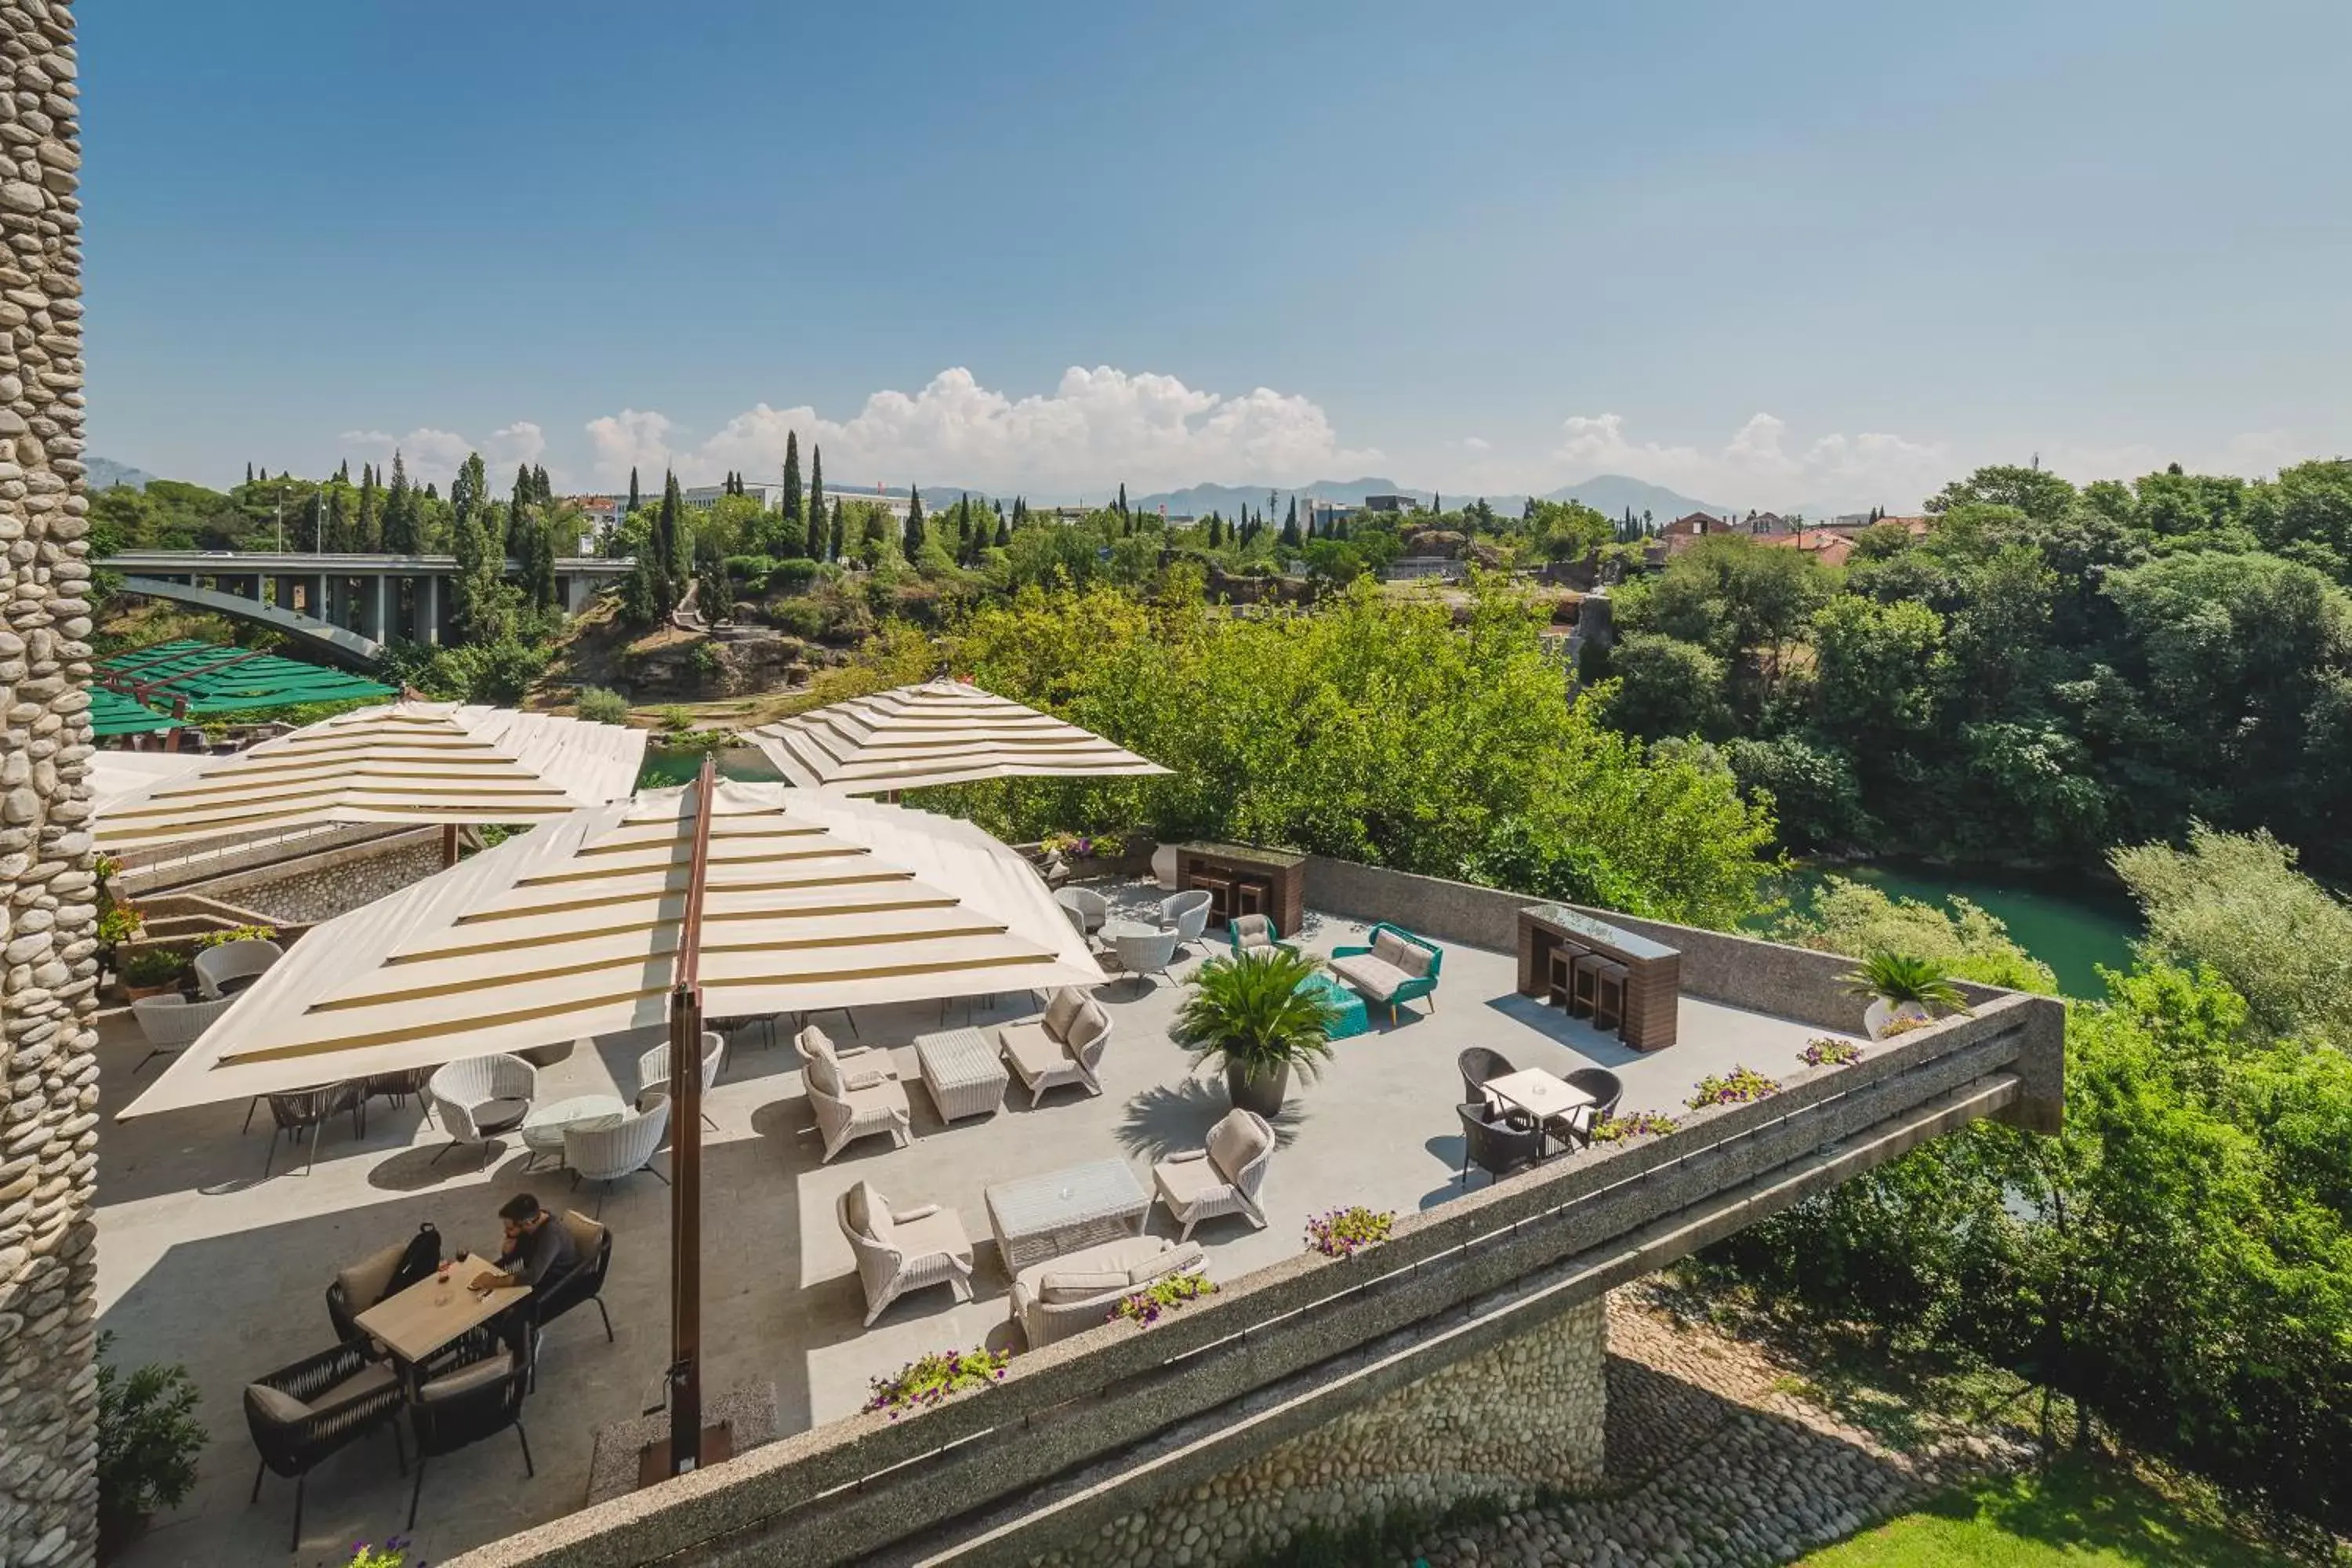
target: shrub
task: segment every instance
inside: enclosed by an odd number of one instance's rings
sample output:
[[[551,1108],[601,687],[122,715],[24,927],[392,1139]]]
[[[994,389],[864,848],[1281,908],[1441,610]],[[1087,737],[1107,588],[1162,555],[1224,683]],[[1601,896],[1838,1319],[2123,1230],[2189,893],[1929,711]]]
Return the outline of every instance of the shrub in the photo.
[[[1128,1296],[1113,1307],[1107,1321],[1131,1319],[1140,1327],[1149,1327],[1167,1310],[1217,1291],[1217,1286],[1201,1272],[1192,1271],[1159,1279],[1141,1290]]]
[[[1349,1257],[1390,1238],[1395,1216],[1392,1211],[1374,1211],[1358,1205],[1334,1209],[1310,1218],[1306,1227],[1307,1247],[1331,1258]]]
[[[110,897],[102,900],[103,906],[97,923],[97,939],[101,943],[110,945],[126,941],[137,935],[145,923],[145,916],[136,907],[125,902],[116,902]]]
[[[770,604],[762,612],[768,621],[778,629],[805,640],[815,640],[824,635],[828,626],[827,611],[823,605],[810,598],[790,598]]]
[[[275,927],[259,924],[249,924],[226,930],[205,932],[196,937],[192,944],[194,951],[202,951],[241,940],[255,940],[274,941],[278,934]]]
[[[630,704],[626,698],[617,691],[592,685],[581,687],[575,699],[575,713],[583,721],[615,725],[626,724],[630,710]]]
[[[1170,1037],[1201,1062],[1211,1062],[1258,1079],[1287,1068],[1311,1082],[1333,1054],[1327,1034],[1335,1013],[1319,991],[1299,988],[1318,968],[1317,960],[1276,948],[1240,957],[1212,957],[1194,972],[1191,992],[1180,1008]]]
[[[186,973],[188,962],[185,956],[175,950],[160,946],[136,949],[121,956],[117,971],[125,984],[142,987],[165,984],[179,979]]]
[[[353,1556],[346,1568],[406,1568],[408,1542],[403,1537],[394,1536],[379,1546],[364,1542],[356,1543]]]
[[[106,1357],[114,1336],[106,1331],[99,1339],[97,1473],[101,1529],[121,1530],[158,1509],[178,1506],[191,1491],[197,1477],[196,1456],[208,1441],[195,1413],[200,1395],[194,1381],[183,1364],[148,1363],[124,1376]]]
[[[771,576],[777,563],[765,554],[744,554],[724,557],[722,568],[730,582],[750,584],[764,584]]]
[[[1850,994],[1884,1000],[1891,1007],[1913,1004],[1932,1010],[1962,1010],[1966,1002],[1956,985],[1933,961],[1914,955],[1879,950],[1865,959],[1860,967],[1844,976]]]
[[[1808,1067],[1842,1066],[1858,1059],[1862,1053],[1860,1047],[1853,1042],[1832,1037],[1822,1037],[1810,1041],[1801,1053],[1801,1058]]]
[[[815,579],[819,563],[806,558],[789,558],[773,562],[766,578],[766,584],[770,591],[789,594],[800,594]]]
[[[863,1409],[868,1412],[888,1412],[893,1421],[907,1411],[935,1405],[952,1394],[971,1389],[986,1387],[1003,1378],[1013,1352],[992,1352],[982,1346],[971,1350],[929,1352],[907,1363],[897,1374],[871,1379],[872,1394]]]
[[[690,709],[681,703],[665,706],[660,716],[662,729],[667,732],[681,732],[692,731],[695,727],[695,718]]]
[[[1643,1110],[1627,1115],[1604,1118],[1595,1123],[1591,1133],[1591,1141],[1597,1143],[1612,1143],[1643,1136],[1664,1136],[1678,1131],[1678,1121],[1671,1116],[1659,1111]]]
[[[1779,1093],[1780,1086],[1776,1081],[1742,1066],[1736,1066],[1729,1075],[1710,1075],[1700,1079],[1686,1104],[1690,1109],[1698,1110],[1718,1105],[1747,1103]]]

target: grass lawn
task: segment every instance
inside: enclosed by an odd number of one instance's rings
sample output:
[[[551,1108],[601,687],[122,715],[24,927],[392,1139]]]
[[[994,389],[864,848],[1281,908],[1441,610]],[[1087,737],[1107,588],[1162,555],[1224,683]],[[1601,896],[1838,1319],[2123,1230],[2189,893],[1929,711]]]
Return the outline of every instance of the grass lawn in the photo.
[[[2165,1497],[2118,1467],[2069,1458],[2043,1473],[2000,1479],[1946,1494],[1913,1513],[1801,1560],[1804,1568],[2083,1568],[2199,1564],[2208,1568],[2285,1568],[2291,1560],[2231,1534],[2214,1517]]]

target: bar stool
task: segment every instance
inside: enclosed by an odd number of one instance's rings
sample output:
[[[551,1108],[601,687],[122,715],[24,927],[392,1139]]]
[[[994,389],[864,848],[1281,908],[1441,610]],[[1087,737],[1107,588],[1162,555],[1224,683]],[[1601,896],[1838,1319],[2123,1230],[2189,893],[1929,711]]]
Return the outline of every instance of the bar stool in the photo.
[[[1628,972],[1626,965],[1597,957],[1591,963],[1594,991],[1591,1016],[1595,1027],[1622,1033]]]
[[[1558,1002],[1565,1006],[1572,1002],[1574,988],[1574,972],[1575,955],[1567,948],[1555,946],[1549,952],[1545,999],[1547,1003]]]
[[[1591,952],[1579,952],[1573,962],[1572,988],[1567,1009],[1570,1016],[1590,1016],[1594,1013],[1598,999],[1597,967],[1609,962]]]

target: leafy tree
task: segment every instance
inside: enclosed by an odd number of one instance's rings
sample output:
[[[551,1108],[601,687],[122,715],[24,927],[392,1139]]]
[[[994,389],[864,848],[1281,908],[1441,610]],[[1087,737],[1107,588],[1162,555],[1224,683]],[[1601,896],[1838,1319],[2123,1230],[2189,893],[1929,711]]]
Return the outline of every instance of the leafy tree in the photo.
[[[1864,805],[1861,783],[1852,756],[1838,748],[1816,743],[1798,734],[1783,734],[1769,740],[1738,737],[1725,743],[1722,753],[1745,793],[1771,810],[1781,844],[1799,849],[1846,847],[1871,841],[1876,826]]]
[[[1671,562],[1660,576],[1621,597],[1619,618],[1629,631],[1653,631],[1698,645],[1723,660],[1733,675],[1762,691],[1778,683],[1788,648],[1836,589],[1835,575],[1804,552],[1764,544],[1744,535],[1726,534],[1704,537]]]
[[[1599,695],[1602,712],[1613,727],[1650,741],[1670,736],[1717,736],[1728,729],[1729,710],[1724,698],[1725,671],[1722,661],[1700,646],[1657,633],[1631,633],[1611,651],[1609,668],[1616,685]]]
[[[1968,479],[1953,481],[1925,504],[1929,513],[1941,513],[1966,503],[1985,503],[2013,508],[2033,521],[2048,524],[2065,514],[2075,499],[2074,487],[2058,476],[2035,467],[1990,466],[1976,470]]]
[[[1908,599],[1888,605],[1845,595],[1822,606],[1812,617],[1812,637],[1817,664],[1814,705],[1817,729],[1863,755],[1864,747],[1885,748],[1925,734],[1934,724],[1946,668],[1943,619],[1929,606]]]

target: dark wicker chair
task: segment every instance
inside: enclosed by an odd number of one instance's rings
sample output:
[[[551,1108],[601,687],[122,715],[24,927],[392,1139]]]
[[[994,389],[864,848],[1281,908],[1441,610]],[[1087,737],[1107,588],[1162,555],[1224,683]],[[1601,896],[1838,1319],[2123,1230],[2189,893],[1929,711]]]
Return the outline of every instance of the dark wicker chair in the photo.
[[[570,1230],[580,1258],[574,1268],[544,1291],[535,1291],[523,1304],[534,1310],[534,1347],[549,1323],[575,1307],[593,1301],[598,1308],[610,1343],[614,1335],[601,1291],[610,1266],[613,1242],[610,1229],[573,1210],[554,1220]]]
[[[1564,1081],[1591,1096],[1596,1103],[1589,1110],[1577,1111],[1570,1124],[1579,1142],[1590,1144],[1592,1125],[1615,1114],[1622,1098],[1623,1085],[1616,1074],[1605,1068],[1585,1067],[1567,1074]]]
[[[380,1426],[390,1426],[403,1475],[407,1471],[396,1418],[403,1400],[399,1382],[387,1363],[371,1359],[365,1340],[352,1340],[261,1377],[245,1390],[244,1406],[260,1461],[248,1505],[257,1503],[263,1476],[270,1470],[297,1481],[290,1550],[299,1550],[307,1474],[321,1460]]]
[[[1491,1110],[1483,1100],[1456,1107],[1465,1140],[1465,1162],[1456,1182],[1466,1184],[1467,1173],[1474,1163],[1496,1180],[1532,1166],[1541,1159],[1544,1135],[1540,1129],[1517,1127],[1502,1121],[1488,1121]]]
[[[272,1137],[265,1161],[265,1180],[270,1174],[277,1143],[281,1133],[298,1141],[305,1129],[310,1133],[310,1152],[305,1164],[306,1176],[314,1162],[320,1131],[325,1121],[340,1112],[350,1112],[354,1137],[362,1135],[364,1098],[356,1082],[341,1082],[266,1096],[273,1119]]]
[[[527,1477],[536,1478],[520,1412],[531,1373],[528,1334],[522,1337],[525,1348],[519,1353],[499,1342],[495,1332],[479,1331],[460,1342],[473,1358],[422,1384],[407,1406],[418,1459],[407,1529],[414,1531],[428,1458],[450,1455],[509,1427],[516,1431],[524,1458]]]
[[[377,1305],[388,1296],[406,1250],[406,1243],[394,1243],[344,1268],[330,1283],[326,1290],[326,1306],[338,1341],[367,1340],[365,1332],[356,1324],[356,1317]]]
[[[1460,1052],[1456,1062],[1462,1078],[1465,1102],[1485,1102],[1483,1086],[1491,1079],[1509,1074],[1517,1070],[1512,1063],[1499,1053],[1487,1047],[1473,1047]]]

